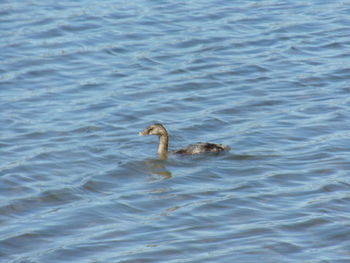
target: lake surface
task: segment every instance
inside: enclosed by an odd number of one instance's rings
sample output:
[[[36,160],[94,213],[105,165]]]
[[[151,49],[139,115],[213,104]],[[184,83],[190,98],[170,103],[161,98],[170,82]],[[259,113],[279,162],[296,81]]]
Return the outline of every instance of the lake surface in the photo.
[[[184,263],[201,262],[231,263],[260,262],[350,262],[350,1],[299,1],[277,0],[249,1],[173,1],[96,1],[17,1],[3,0],[0,4],[0,196],[0,262],[12,263],[99,262],[127,263],[150,262]],[[176,149],[197,141],[208,141],[230,145],[231,152],[190,156],[171,155],[165,160],[159,160],[156,155],[157,137],[138,137],[138,132],[154,122],[162,122],[170,133],[170,149]]]

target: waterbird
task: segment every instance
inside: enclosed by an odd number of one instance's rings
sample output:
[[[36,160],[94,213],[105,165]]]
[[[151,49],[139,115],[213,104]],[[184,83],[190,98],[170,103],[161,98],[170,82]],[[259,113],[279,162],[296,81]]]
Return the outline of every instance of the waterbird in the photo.
[[[159,143],[157,152],[159,157],[163,158],[167,158],[168,150],[169,136],[167,131],[164,126],[160,123],[155,123],[145,128],[143,131],[139,132],[139,136],[150,135],[155,135],[159,137]],[[173,153],[178,154],[191,155],[205,153],[216,153],[230,150],[229,146],[218,144],[203,142],[199,142],[197,143],[191,144],[183,148],[176,150],[170,152]]]

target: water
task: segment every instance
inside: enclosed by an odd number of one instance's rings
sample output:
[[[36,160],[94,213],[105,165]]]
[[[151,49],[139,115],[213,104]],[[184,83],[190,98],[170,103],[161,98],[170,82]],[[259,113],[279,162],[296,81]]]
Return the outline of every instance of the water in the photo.
[[[141,1],[15,1],[3,0],[0,4],[0,107],[1,117],[0,152],[0,262],[14,263],[41,262],[170,262],[350,262],[350,164],[349,160],[350,130],[350,62],[350,1],[267,1]],[[158,160],[156,154],[157,138],[140,137],[136,134],[152,122],[162,122],[170,132],[170,148],[175,149],[197,141],[207,141],[226,144],[232,148],[231,152],[217,155],[171,156],[166,160]]]

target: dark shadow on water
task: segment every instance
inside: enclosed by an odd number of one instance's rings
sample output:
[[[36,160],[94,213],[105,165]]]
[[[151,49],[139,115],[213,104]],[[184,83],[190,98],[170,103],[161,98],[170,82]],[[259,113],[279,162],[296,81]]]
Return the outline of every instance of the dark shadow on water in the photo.
[[[261,155],[243,154],[230,154],[228,155],[227,155],[222,159],[227,160],[236,160],[240,161],[245,160],[261,160],[271,158],[279,157],[279,155]]]

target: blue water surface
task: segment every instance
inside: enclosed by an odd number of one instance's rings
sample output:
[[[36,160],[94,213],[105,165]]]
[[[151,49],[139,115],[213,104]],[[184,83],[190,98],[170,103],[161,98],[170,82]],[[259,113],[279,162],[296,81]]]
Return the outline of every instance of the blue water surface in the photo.
[[[350,83],[350,1],[220,0],[177,1],[171,0],[99,1],[95,0],[77,1],[19,1],[1,0],[0,8],[0,262],[12,263],[99,262],[131,263],[146,262],[188,263],[193,262],[239,263],[272,262],[339,263],[350,262]],[[231,146],[231,152],[193,156],[169,155],[165,161],[157,158],[156,151],[158,140],[154,137],[139,137],[137,133],[153,122],[161,122],[169,130],[171,150],[199,141],[222,143]]]

